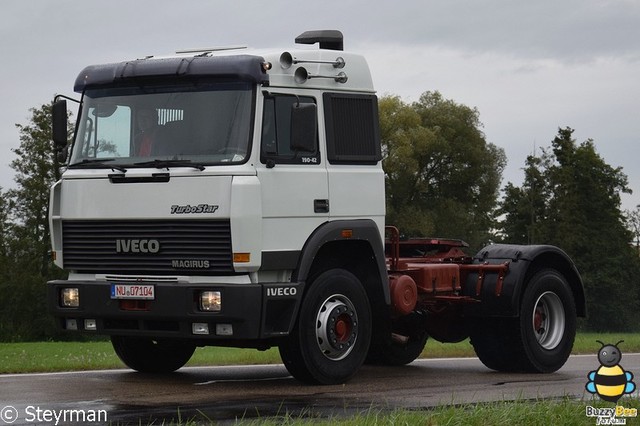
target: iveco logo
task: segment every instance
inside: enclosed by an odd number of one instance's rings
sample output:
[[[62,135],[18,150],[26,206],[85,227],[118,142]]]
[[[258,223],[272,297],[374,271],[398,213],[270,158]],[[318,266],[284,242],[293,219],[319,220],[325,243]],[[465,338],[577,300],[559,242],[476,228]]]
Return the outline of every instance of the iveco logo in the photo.
[[[160,249],[160,244],[158,240],[138,239],[116,239],[116,253],[158,253]]]
[[[297,293],[297,288],[295,287],[275,287],[271,288],[269,287],[265,290],[267,290],[267,297],[290,296],[295,296]]]

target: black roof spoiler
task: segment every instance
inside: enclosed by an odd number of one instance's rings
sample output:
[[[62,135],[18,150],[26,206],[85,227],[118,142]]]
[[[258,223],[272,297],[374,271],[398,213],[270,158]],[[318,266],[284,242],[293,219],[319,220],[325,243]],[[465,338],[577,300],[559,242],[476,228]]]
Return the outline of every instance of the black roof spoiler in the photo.
[[[313,31],[307,31],[301,34],[295,39],[295,43],[300,44],[311,44],[319,43],[319,49],[337,50],[341,52],[344,48],[343,43],[343,34],[337,30],[315,30]]]
[[[230,78],[262,84],[268,84],[269,78],[263,67],[264,58],[250,55],[228,56],[146,59],[99,65],[88,66],[79,74],[75,82],[74,91],[81,92],[88,87],[96,87],[133,81],[137,79],[171,77],[183,78],[213,76],[213,77]]]

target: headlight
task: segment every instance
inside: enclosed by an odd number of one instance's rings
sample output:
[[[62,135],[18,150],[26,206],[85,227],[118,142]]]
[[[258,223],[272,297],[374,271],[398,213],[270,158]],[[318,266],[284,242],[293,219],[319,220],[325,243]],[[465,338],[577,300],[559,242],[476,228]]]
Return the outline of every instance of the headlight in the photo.
[[[60,307],[66,307],[75,308],[79,307],[79,292],[78,288],[63,288],[60,293]]]
[[[199,302],[199,307],[201,311],[212,312],[217,312],[221,310],[221,291],[202,291],[200,295]]]

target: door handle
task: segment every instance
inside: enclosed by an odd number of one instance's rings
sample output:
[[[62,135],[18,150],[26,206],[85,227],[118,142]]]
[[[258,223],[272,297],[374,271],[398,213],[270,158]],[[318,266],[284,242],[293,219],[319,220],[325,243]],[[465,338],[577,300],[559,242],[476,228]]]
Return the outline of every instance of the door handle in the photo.
[[[329,213],[329,200],[327,199],[316,199],[313,201],[314,205],[314,212],[317,213]]]

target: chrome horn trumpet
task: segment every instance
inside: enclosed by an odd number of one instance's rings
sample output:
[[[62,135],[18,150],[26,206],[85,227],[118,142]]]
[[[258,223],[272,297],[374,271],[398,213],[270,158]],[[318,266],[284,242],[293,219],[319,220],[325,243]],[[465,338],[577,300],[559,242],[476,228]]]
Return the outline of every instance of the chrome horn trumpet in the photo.
[[[309,74],[305,67],[300,67],[295,70],[294,76],[295,82],[299,84],[302,84],[308,80],[314,78],[325,78],[334,79],[335,82],[342,83],[347,83],[348,77],[344,72],[340,72],[336,75],[315,75]]]
[[[279,61],[282,68],[285,69],[289,69],[292,65],[302,63],[328,64],[332,65],[334,68],[343,69],[346,63],[342,57],[338,57],[333,61],[307,60],[299,59],[294,57],[288,52],[283,52],[280,57]]]

